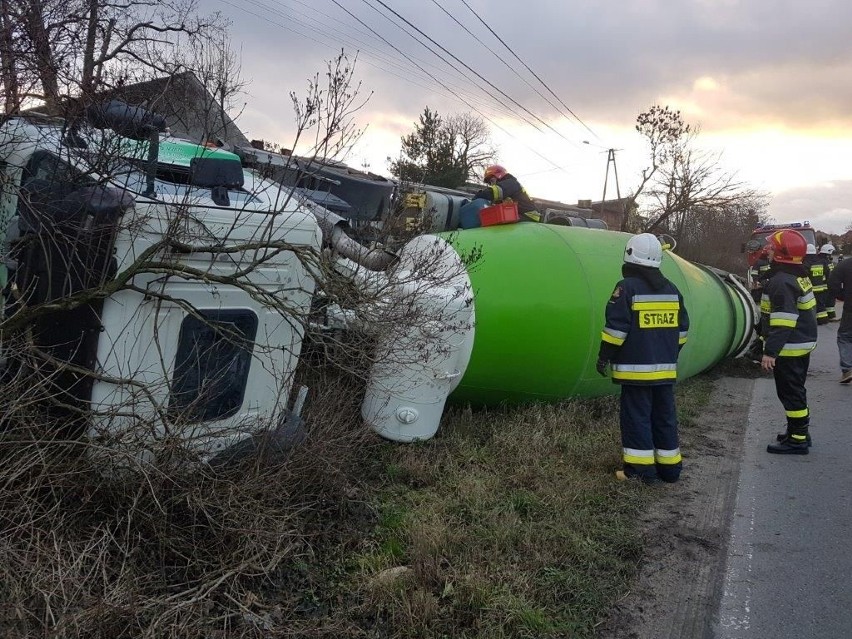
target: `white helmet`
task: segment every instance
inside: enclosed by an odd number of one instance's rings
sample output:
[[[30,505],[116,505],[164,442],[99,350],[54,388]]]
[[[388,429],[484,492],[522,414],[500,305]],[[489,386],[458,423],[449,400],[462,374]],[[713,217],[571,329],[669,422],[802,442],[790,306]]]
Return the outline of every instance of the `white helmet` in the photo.
[[[624,262],[627,263],[656,268],[660,267],[662,259],[662,246],[656,236],[650,233],[644,233],[632,236],[626,244],[624,255]]]
[[[806,249],[806,254],[809,255],[814,255],[817,253],[816,248],[814,244],[808,243]]]
[[[822,254],[826,254],[830,255],[835,251],[835,247],[830,242],[825,244],[821,247],[820,252]]]

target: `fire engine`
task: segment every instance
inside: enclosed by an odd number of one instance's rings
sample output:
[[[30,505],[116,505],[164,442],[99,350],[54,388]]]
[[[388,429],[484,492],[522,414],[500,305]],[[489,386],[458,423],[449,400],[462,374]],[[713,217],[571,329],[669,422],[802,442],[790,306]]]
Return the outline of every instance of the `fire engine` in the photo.
[[[797,231],[803,235],[807,243],[816,245],[816,238],[814,229],[811,226],[809,221],[774,224],[768,224],[757,227],[752,231],[750,238],[743,246],[743,250],[746,254],[748,267],[754,266],[767,242],[767,239],[771,233],[781,230],[789,229]],[[749,285],[751,283],[749,274]],[[750,267],[746,272],[750,272]]]

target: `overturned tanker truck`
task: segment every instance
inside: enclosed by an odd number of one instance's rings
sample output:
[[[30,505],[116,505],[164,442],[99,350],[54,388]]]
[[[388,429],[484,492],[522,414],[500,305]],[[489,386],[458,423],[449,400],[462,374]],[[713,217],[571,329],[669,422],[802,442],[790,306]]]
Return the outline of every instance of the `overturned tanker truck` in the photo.
[[[522,223],[479,228],[445,236],[447,251],[463,256],[476,249],[480,258],[467,275],[476,319],[469,333],[450,337],[462,346],[454,367],[414,365],[408,376],[378,378],[371,380],[372,402],[365,402],[364,417],[385,437],[399,441],[426,439],[435,435],[445,396],[452,402],[494,406],[502,403],[553,402],[576,396],[592,397],[618,393],[618,387],[596,373],[595,366],[604,318],[604,308],[621,273],[623,251],[630,234],[560,225]],[[749,346],[758,312],[742,280],[734,275],[687,261],[665,250],[662,271],[681,291],[690,314],[690,338],[679,357],[678,373],[681,380],[707,370],[725,358],[742,354]]]
[[[145,455],[153,439],[179,436],[207,460],[274,432],[291,440],[303,396],[294,392],[293,381],[305,334],[327,266],[359,287],[378,291],[368,310],[325,304],[324,323],[341,330],[394,311],[403,299],[421,320],[412,325],[397,321],[375,338],[379,355],[369,377],[361,414],[381,436],[404,443],[434,436],[447,400],[485,405],[613,394],[619,389],[593,371],[605,303],[619,274],[626,233],[543,224],[515,224],[415,237],[395,253],[364,247],[348,235],[346,220],[241,166],[238,156],[167,136],[161,119],[137,108],[112,102],[89,112],[85,123],[14,117],[0,127],[4,300],[3,339],[28,325],[41,365],[6,360],[5,379],[29,365],[28,374],[49,377],[77,434],[110,446],[129,446],[137,457]],[[680,374],[687,378],[748,347],[755,311],[749,294],[736,277],[686,261],[669,252],[661,268],[681,289],[693,320],[690,339],[681,356]]]

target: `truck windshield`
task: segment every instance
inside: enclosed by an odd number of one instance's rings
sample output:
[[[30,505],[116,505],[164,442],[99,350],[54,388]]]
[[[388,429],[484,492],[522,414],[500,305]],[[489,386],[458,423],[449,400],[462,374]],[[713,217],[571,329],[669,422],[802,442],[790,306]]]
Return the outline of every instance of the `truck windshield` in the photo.
[[[189,170],[158,162],[157,173],[154,187],[157,194],[167,196],[172,199],[185,198],[190,201],[202,194],[210,194],[210,188],[194,186],[189,184]],[[140,194],[144,193],[146,189],[146,176],[143,170],[129,163],[121,167],[117,168],[111,177],[113,183],[130,191]],[[250,203],[261,203],[260,198],[243,188],[229,189],[232,206],[236,207]]]

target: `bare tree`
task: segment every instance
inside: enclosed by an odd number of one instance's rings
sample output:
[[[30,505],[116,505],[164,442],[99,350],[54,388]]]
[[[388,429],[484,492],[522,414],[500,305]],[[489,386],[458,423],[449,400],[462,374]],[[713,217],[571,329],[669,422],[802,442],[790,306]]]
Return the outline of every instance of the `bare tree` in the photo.
[[[676,253],[689,260],[713,266],[734,273],[743,273],[746,265],[741,249],[742,245],[749,237],[753,229],[768,222],[767,208],[769,203],[765,196],[756,195],[752,198],[743,199],[729,204],[698,209],[677,230],[666,231],[677,239]]]
[[[7,120],[0,146],[4,159],[3,214],[13,214],[18,232],[7,237],[12,249],[3,255],[13,270],[2,333],[4,395],[0,398],[0,634],[6,637],[47,636],[251,637],[288,634],[289,608],[272,615],[278,602],[296,600],[286,578],[293,565],[312,552],[312,537],[335,528],[346,505],[349,470],[373,442],[357,413],[372,366],[407,367],[431,356],[431,342],[422,337],[460,320],[423,303],[459,272],[444,270],[436,237],[418,253],[389,257],[387,269],[366,268],[357,260],[385,250],[328,241],[343,236],[342,226],[331,221],[321,242],[310,206],[287,187],[238,170],[223,182],[208,183],[190,166],[162,160],[152,143],[185,150],[186,142],[152,134],[155,120],[145,116],[138,140],[77,122],[35,118]],[[324,160],[345,152],[358,133],[351,116],[361,103],[351,67],[340,57],[310,81],[306,100],[294,99],[301,138]],[[95,63],[90,63],[90,86],[103,87],[114,71],[96,45]],[[292,412],[295,385],[312,384],[302,416],[312,420],[308,433]],[[247,405],[274,404],[274,416],[241,412],[241,391],[256,393]],[[84,81],[59,64],[58,94]],[[224,460],[210,440],[237,442]],[[222,298],[253,313],[219,313]],[[207,153],[233,166],[235,156],[207,149]],[[265,382],[253,389],[247,380],[254,369]],[[104,40],[109,21],[98,23],[96,43]],[[226,88],[215,97],[220,103],[232,80],[211,75]],[[82,93],[81,107],[94,106],[93,95]],[[17,156],[34,143],[41,153]],[[29,98],[4,87],[10,100]],[[25,68],[9,67],[26,80]],[[158,43],[136,39],[140,47]]]
[[[354,125],[354,114],[364,106],[373,93],[363,96],[360,82],[354,80],[357,57],[351,60],[342,50],[334,59],[328,62],[323,81],[319,73],[309,80],[306,97],[301,98],[293,91],[290,95],[296,118],[296,134],[291,148],[307,145],[306,155],[317,160],[343,160],[364,132]],[[301,138],[312,135],[313,139],[305,141]]]
[[[644,228],[648,233],[665,226],[675,234],[681,233],[686,225],[691,223],[693,213],[708,209],[731,207],[758,197],[758,193],[721,167],[721,155],[695,149],[694,142],[698,132],[691,132],[681,141],[682,145],[667,163],[661,166],[645,192],[647,222]]]
[[[7,114],[20,109],[24,100],[41,100],[50,108],[58,107],[63,96],[92,96],[97,92],[120,86],[151,72],[168,73],[174,69],[163,61],[175,57],[180,48],[196,38],[207,39],[222,28],[224,22],[216,15],[208,17],[198,14],[196,0],[3,0],[3,47],[0,51]],[[20,90],[22,76],[29,84],[26,93]]]
[[[464,172],[467,180],[479,181],[486,166],[494,161],[496,153],[491,141],[489,128],[481,118],[470,113],[462,113],[449,116],[446,121],[446,126],[455,151],[455,155]]]
[[[632,194],[628,196],[629,204],[626,208],[629,212],[637,210],[636,201],[641,197],[650,183],[651,185],[663,167],[672,163],[683,147],[684,139],[691,131],[690,126],[683,121],[679,111],[674,111],[667,106],[653,105],[648,111],[638,114],[637,119],[636,130],[647,139],[650,157],[649,166],[642,170],[642,177],[639,184]],[[628,230],[634,221],[625,215],[622,224],[622,230]]]
[[[415,131],[401,139],[403,157],[391,163],[390,170],[393,175],[406,182],[423,183],[453,188],[460,186],[466,181],[477,176],[482,168],[492,161],[495,155],[487,125],[479,118],[468,113],[452,115],[445,118],[426,107],[418,122],[414,124]]]
[[[649,232],[670,234],[677,240],[683,253],[692,259],[738,270],[739,248],[756,222],[766,219],[767,196],[751,187],[723,168],[721,154],[699,149],[696,141],[700,130],[686,123],[678,111],[655,105],[637,117],[636,130],[647,139],[650,155],[648,167],[644,169],[638,186],[630,197],[630,201],[638,204],[636,219],[625,219],[623,229],[634,228]]]

